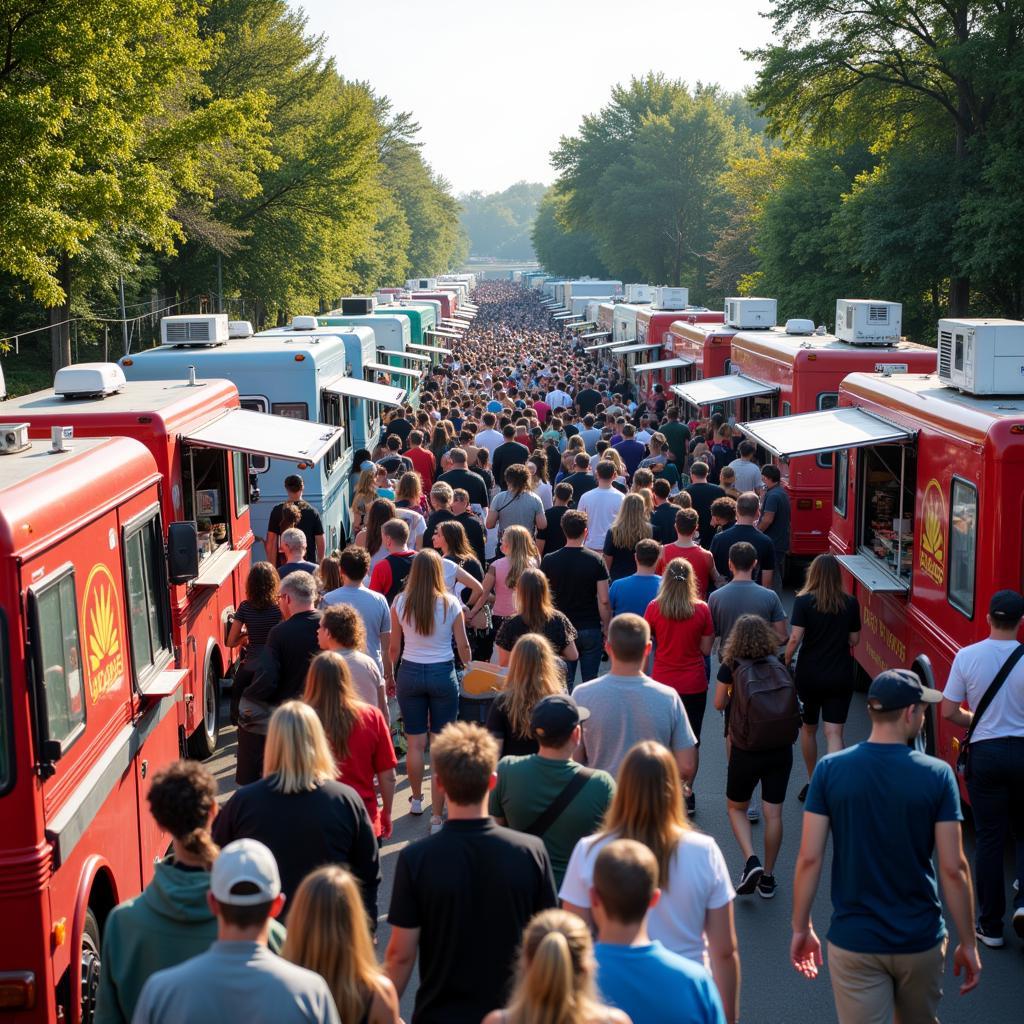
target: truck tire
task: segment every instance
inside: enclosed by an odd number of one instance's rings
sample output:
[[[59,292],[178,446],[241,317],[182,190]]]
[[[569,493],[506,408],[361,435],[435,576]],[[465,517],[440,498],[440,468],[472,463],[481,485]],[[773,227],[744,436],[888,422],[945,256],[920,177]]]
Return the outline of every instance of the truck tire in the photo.
[[[219,675],[213,656],[207,661],[202,695],[202,716],[199,723],[188,740],[188,752],[190,757],[197,760],[204,760],[212,756],[216,749],[218,742],[220,708]]]
[[[81,955],[81,1024],[92,1024],[95,1017],[96,1001],[99,983],[100,967],[101,934],[99,924],[93,909],[89,908],[86,912],[86,916],[82,936]]]

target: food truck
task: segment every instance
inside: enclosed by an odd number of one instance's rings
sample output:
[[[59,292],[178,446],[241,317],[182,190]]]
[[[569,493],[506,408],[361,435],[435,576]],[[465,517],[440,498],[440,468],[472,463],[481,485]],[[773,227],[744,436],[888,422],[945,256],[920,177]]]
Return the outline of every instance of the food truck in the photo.
[[[4,826],[0,833],[0,918],[7,924],[0,939],[0,1018],[35,1024],[91,1020],[99,971],[102,929],[108,913],[119,901],[137,894],[152,876],[154,860],[166,851],[169,839],[154,823],[145,802],[152,775],[180,756],[178,718],[187,668],[177,667],[164,538],[165,481],[152,454],[140,441],[125,437],[80,437],[63,427],[34,440],[24,419],[6,408],[0,416],[0,804]],[[172,548],[169,571],[191,573],[196,559],[196,529],[184,527],[184,567]]]
[[[809,321],[789,321],[786,327],[737,332],[731,343],[731,374],[675,386],[673,390],[692,405],[720,407],[733,421],[786,417],[837,406],[840,381],[854,372],[925,373],[935,370],[936,349],[900,340],[901,308],[898,303],[886,303],[875,300],[839,300],[844,310],[849,302],[869,303],[876,309],[880,327],[873,339],[848,340],[850,336],[841,326],[841,337],[817,331]],[[780,463],[782,484],[790,500],[792,514],[790,552],[793,557],[811,557],[827,550],[831,520],[832,456],[826,453]],[[770,460],[772,453],[763,449],[754,457],[760,465]],[[883,328],[880,323],[883,309],[888,320]]]
[[[661,339],[661,350],[651,350],[651,357],[646,361],[638,360],[632,364],[632,372],[636,376],[641,395],[649,399],[653,398],[655,384],[661,384],[666,393],[675,383],[682,383],[695,375],[697,356],[687,347],[677,346],[677,337],[672,328],[703,324],[722,325],[724,313],[695,307],[687,307],[682,310],[646,309],[637,315],[637,344]]]
[[[782,460],[833,453],[834,469],[830,546],[845,568],[847,583],[861,604],[863,628],[855,657],[869,678],[891,667],[910,668],[928,685],[943,689],[956,651],[987,636],[986,612],[990,595],[1000,589],[1022,590],[1024,535],[1020,528],[1024,488],[1024,322],[993,319],[939,321],[937,373],[852,373],[841,383],[837,408],[789,418],[743,423],[741,430]],[[931,713],[926,728],[926,747],[953,765],[964,731]]]

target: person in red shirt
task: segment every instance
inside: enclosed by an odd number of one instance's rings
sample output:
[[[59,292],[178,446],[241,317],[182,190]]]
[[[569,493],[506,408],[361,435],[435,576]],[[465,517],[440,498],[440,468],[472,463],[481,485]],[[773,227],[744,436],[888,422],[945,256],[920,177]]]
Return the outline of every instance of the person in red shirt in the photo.
[[[419,430],[415,430],[410,433],[409,438],[410,447],[405,454],[420,477],[423,491],[428,493],[434,481],[436,470],[436,460],[434,454],[424,446],[424,434]]]
[[[369,589],[385,596],[390,605],[399,592],[403,589],[411,568],[416,552],[408,548],[409,528],[403,520],[396,519],[385,522],[381,529],[382,545],[388,554],[374,566],[370,580]]]
[[[717,572],[714,560],[710,552],[696,543],[694,539],[699,523],[698,513],[690,507],[677,511],[675,519],[675,525],[677,540],[664,546],[656,569],[657,573],[663,575],[666,567],[673,559],[681,558],[690,563],[693,568],[699,600],[705,601],[712,587],[712,583],[719,585],[724,581]]]
[[[309,665],[302,699],[316,711],[332,748],[338,768],[338,780],[351,786],[363,800],[377,837],[385,839],[392,835],[392,807],[395,789],[395,769],[397,761],[388,726],[380,709],[358,700],[345,659],[336,652],[325,651],[317,655]],[[378,805],[376,786],[380,789],[382,806]]]
[[[684,558],[674,558],[665,567],[657,596],[648,606],[644,616],[650,627],[655,649],[652,675],[655,680],[674,689],[679,693],[697,740],[699,758],[700,733],[706,706],[709,681],[707,663],[714,640],[714,626],[708,605],[698,597],[696,577],[692,564]],[[695,797],[691,789],[699,766],[699,759],[695,761],[690,793],[686,797],[688,813],[692,816],[695,812]]]
[[[552,412],[552,407],[537,394],[534,399],[533,406],[539,421],[542,426],[546,424]]]

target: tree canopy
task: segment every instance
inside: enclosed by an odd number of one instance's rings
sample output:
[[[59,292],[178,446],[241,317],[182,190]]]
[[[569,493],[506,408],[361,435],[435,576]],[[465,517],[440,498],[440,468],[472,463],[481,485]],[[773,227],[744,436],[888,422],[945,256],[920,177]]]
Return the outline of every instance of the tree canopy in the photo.
[[[546,191],[545,185],[521,181],[500,192],[487,194],[477,191],[458,197],[462,210],[462,225],[469,238],[471,254],[496,258],[531,260],[535,257],[530,235],[538,206]]]

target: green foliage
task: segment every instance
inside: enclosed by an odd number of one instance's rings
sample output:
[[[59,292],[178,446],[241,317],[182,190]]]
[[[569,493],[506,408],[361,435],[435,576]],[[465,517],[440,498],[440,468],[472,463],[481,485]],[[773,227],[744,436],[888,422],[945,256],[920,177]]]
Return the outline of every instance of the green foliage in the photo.
[[[588,232],[568,229],[564,225],[561,212],[564,208],[565,200],[555,189],[549,189],[540,202],[531,232],[531,241],[538,260],[551,273],[569,278],[586,276],[605,278],[609,272],[601,260],[597,239]]]
[[[547,189],[541,184],[521,181],[500,192],[488,194],[473,192],[458,198],[462,208],[462,225],[469,237],[471,254],[496,258],[533,260],[534,254],[530,234],[538,206]]]

